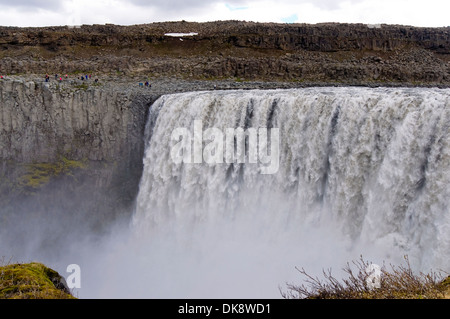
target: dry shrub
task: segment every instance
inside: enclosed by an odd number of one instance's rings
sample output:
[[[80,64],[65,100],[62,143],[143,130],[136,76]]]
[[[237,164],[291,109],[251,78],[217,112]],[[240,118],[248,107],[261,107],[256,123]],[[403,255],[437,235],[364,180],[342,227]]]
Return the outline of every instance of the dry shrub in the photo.
[[[323,271],[324,280],[310,275],[303,269],[296,268],[302,275],[306,277],[305,284],[297,285],[287,283],[287,292],[280,291],[283,298],[290,299],[437,299],[448,298],[450,286],[450,276],[446,280],[442,273],[433,272],[426,274],[421,272],[415,275],[412,270],[407,256],[404,257],[406,265],[395,266],[391,264],[389,272],[385,265],[378,268],[378,275],[373,272],[377,265],[364,260],[361,255],[360,260],[351,262],[357,267],[355,272],[349,262],[343,270],[349,276],[340,281],[333,276],[330,269],[327,271]]]

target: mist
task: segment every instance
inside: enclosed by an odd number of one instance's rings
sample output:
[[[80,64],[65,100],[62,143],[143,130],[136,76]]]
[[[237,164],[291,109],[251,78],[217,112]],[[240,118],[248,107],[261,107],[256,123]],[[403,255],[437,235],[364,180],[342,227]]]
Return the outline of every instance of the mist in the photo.
[[[120,191],[100,190],[96,178],[82,172],[51,183],[32,196],[20,197],[3,206],[0,255],[17,262],[40,261],[67,277],[67,265],[78,264],[81,271],[81,287],[73,290],[74,296],[85,298],[281,298],[287,283],[301,284],[304,279],[295,267],[320,277],[323,270],[331,269],[337,279],[344,275],[343,267],[361,257],[376,264],[401,264],[407,254],[414,271],[448,270],[449,188],[449,90],[429,89],[310,88],[297,90],[202,92],[175,94],[161,97],[150,109],[146,130],[142,175],[135,181],[139,186],[131,204],[117,206]],[[192,129],[196,120],[203,120],[204,126],[226,132],[227,128],[280,128],[279,170],[272,174],[261,174],[261,163],[185,163],[171,160],[171,133],[178,128]]]
[[[82,284],[80,289],[75,289],[74,293],[80,298],[224,298],[281,298],[280,290],[285,291],[286,283],[301,283],[304,279],[294,267],[304,268],[312,274],[320,276],[323,269],[331,268],[336,276],[343,275],[342,269],[348,261],[357,260],[363,251],[364,256],[377,263],[401,261],[396,251],[367,246],[361,247],[350,238],[343,235],[339,224],[331,218],[327,221],[311,220],[295,220],[286,215],[285,210],[274,220],[274,207],[283,208],[281,202],[274,202],[270,210],[259,207],[255,212],[234,211],[236,218],[219,218],[212,220],[190,222],[186,219],[160,227],[143,227],[134,223],[117,225],[99,241],[82,241],[73,246],[68,255],[81,266],[82,274]],[[193,213],[186,210],[186,215]]]
[[[190,217],[198,212],[186,210],[184,216],[175,221],[157,226],[137,223],[134,218],[134,209],[124,213],[124,218],[114,221],[105,221],[108,225],[102,232],[92,228],[81,210],[77,211],[78,217],[68,214],[68,210],[53,200],[52,211],[41,212],[31,219],[37,203],[33,201],[22,204],[20,213],[13,222],[14,227],[1,231],[2,255],[12,262],[41,262],[54,269],[67,279],[70,274],[67,270],[67,265],[74,264],[81,266],[81,287],[72,289],[73,294],[79,298],[235,298],[281,298],[280,289],[284,291],[287,283],[299,283],[304,279],[294,267],[304,268],[312,274],[321,275],[322,269],[333,268],[333,274],[340,275],[347,261],[356,260],[361,254],[381,264],[386,258],[386,251],[360,247],[350,238],[343,235],[340,224],[325,212],[307,220],[293,218],[286,209],[286,200],[274,194],[266,194],[272,203],[256,206],[251,209],[238,209],[228,216],[196,221]],[[60,197],[61,202],[70,201],[70,195],[66,193],[65,198]]]
[[[107,230],[100,234],[90,230],[84,222],[76,223],[62,214],[51,222],[43,216],[29,223],[18,222],[16,228],[7,230],[7,238],[2,235],[2,255],[12,258],[11,262],[41,262],[54,269],[66,278],[70,275],[66,267],[71,264],[79,264],[81,272],[81,287],[72,289],[73,294],[79,298],[246,298],[281,298],[280,290],[285,291],[287,283],[301,283],[304,279],[294,267],[305,268],[309,273],[321,276],[322,269],[332,268],[335,275],[339,276],[346,262],[358,259],[361,253],[375,262],[392,261],[386,251],[367,247],[358,247],[349,237],[343,236],[337,222],[330,218],[328,222],[315,219],[307,221],[291,221],[284,211],[274,223],[272,216],[277,205],[282,206],[281,202],[274,202],[271,208],[266,210],[262,208],[245,216],[242,211],[236,211],[237,219],[223,218],[213,221],[204,221],[189,226],[179,223],[167,225],[158,229],[144,228],[126,219],[110,224]],[[72,233],[65,225],[71,225]],[[133,212],[127,212],[131,218]]]

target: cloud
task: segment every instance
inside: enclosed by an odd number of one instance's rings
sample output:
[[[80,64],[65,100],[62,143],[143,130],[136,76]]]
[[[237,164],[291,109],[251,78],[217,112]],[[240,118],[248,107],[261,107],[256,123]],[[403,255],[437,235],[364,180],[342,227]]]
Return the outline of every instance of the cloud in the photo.
[[[13,1],[9,0],[0,0],[0,7],[7,8],[12,8],[23,11],[43,10],[54,11],[58,11],[62,8],[64,1],[52,0],[47,0],[43,1],[39,0],[17,0]]]
[[[179,21],[183,20],[200,22],[222,20],[241,20],[263,22],[287,22],[312,23],[329,22],[406,24],[418,26],[443,26],[448,25],[448,18],[446,12],[450,11],[449,0],[429,0],[425,2],[421,0],[280,0],[166,0],[154,0],[150,1],[138,0],[48,0],[44,1],[36,0],[0,0],[0,24],[5,25],[30,26],[57,25],[71,24],[70,21],[79,21],[79,24],[98,24],[109,23],[125,25],[167,21]]]

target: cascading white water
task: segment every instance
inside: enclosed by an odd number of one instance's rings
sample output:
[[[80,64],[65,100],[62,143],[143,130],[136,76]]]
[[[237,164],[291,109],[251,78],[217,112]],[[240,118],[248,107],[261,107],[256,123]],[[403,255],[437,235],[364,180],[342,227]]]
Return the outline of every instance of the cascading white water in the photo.
[[[413,266],[420,270],[439,269],[449,270],[450,244],[450,89],[390,88],[307,88],[306,89],[196,92],[162,96],[151,108],[147,131],[144,167],[133,225],[133,242],[139,242],[128,255],[139,256],[139,260],[133,259],[129,266],[143,264],[146,297],[241,297],[252,298],[280,296],[278,288],[288,281],[297,282],[295,266],[314,272],[333,266],[338,268],[362,255],[380,263],[384,261],[400,261],[407,254]],[[177,127],[193,131],[195,121],[202,121],[203,129],[214,128],[224,132],[230,127],[279,129],[279,167],[275,174],[261,174],[262,163],[212,163],[175,163],[170,152],[176,142],[171,135]]]

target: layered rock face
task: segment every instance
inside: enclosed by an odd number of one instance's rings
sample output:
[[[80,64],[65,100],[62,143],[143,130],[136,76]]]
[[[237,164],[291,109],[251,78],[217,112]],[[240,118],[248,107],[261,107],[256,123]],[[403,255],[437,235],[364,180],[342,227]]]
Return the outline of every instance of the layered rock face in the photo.
[[[48,28],[0,28],[0,69],[5,73],[89,72],[118,73],[129,75],[172,76],[188,78],[238,78],[248,80],[334,82],[351,84],[384,83],[401,83],[450,85],[450,28],[422,28],[392,25],[334,24],[280,24],[227,21],[205,23],[173,22],[128,26],[103,25],[83,26],[79,28],[58,27]],[[193,33],[198,34],[181,38],[165,35],[172,32]]]
[[[14,160],[22,163],[55,161],[62,156],[77,160],[100,161],[117,161],[129,156],[134,153],[142,153],[141,146],[142,127],[145,123],[145,114],[152,100],[150,96],[138,95],[112,87],[97,89],[77,89],[70,85],[51,86],[47,83],[31,81],[19,81],[0,81],[0,92],[2,106],[0,116],[0,159],[5,160]]]

